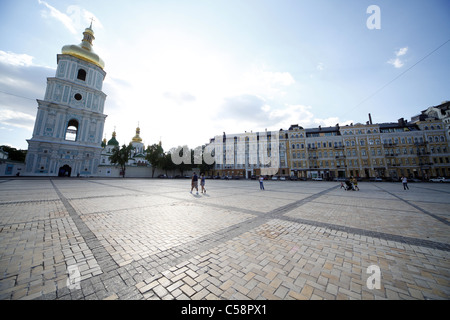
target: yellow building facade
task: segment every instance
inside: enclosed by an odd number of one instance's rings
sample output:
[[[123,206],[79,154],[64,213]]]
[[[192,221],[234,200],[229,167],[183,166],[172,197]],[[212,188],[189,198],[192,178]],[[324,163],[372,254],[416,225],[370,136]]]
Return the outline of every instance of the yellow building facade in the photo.
[[[437,176],[450,176],[450,164],[449,141],[447,140],[444,123],[440,120],[430,119],[413,123],[409,123],[402,118],[396,123],[368,124],[360,124],[322,128],[304,129],[298,125],[294,125],[284,132],[289,142],[288,162],[291,174],[301,178],[321,178],[325,180],[348,177],[398,179],[403,176],[413,178],[426,179]]]
[[[328,127],[306,128],[292,124],[288,130],[281,129],[277,132],[268,132],[246,133],[239,135],[223,136],[223,146],[224,162],[215,165],[214,175],[245,178],[265,174],[260,161],[248,161],[251,157],[259,153],[260,137],[266,137],[268,153],[272,155],[275,147],[278,152],[277,171],[270,175],[308,179],[332,180],[339,178],[355,177],[364,179],[381,178],[388,180],[396,180],[403,176],[427,180],[432,177],[443,176],[450,176],[450,148],[444,120],[424,117],[412,123],[400,118],[397,122],[374,124],[370,123]],[[231,138],[234,142],[230,143]]]

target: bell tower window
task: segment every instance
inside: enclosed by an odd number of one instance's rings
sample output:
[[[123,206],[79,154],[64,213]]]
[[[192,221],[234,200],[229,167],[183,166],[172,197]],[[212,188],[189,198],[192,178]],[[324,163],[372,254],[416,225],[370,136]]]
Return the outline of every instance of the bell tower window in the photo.
[[[74,119],[73,119],[69,121],[66,129],[65,140],[70,141],[75,141],[77,140],[78,128],[78,121]]]
[[[86,76],[87,74],[85,70],[84,69],[80,69],[78,70],[77,79],[84,81],[86,80]]]

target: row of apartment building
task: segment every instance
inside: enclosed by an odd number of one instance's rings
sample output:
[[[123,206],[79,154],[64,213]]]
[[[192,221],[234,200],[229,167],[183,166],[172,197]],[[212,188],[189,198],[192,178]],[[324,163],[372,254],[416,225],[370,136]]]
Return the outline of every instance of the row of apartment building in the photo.
[[[301,178],[314,178],[333,179],[353,176],[363,178],[381,177],[394,179],[404,176],[412,178],[427,179],[437,176],[450,176],[450,109],[450,101],[437,106],[428,108],[408,121],[402,118],[393,123],[379,123],[373,124],[370,115],[366,124],[357,123],[343,126],[307,128],[292,124],[288,130],[282,129],[278,131],[234,134],[224,134],[211,139],[210,144],[215,145],[216,154],[214,168],[211,173],[215,175],[236,176],[248,178],[253,175],[295,176]]]

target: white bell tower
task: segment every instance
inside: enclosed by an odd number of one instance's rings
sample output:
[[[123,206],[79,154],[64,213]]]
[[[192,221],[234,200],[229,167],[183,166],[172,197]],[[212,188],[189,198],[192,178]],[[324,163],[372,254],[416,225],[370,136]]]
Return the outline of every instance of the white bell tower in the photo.
[[[104,61],[92,50],[92,42],[95,38],[92,25],[84,30],[82,42],[78,45],[67,45],[62,48],[62,53],[57,55],[57,68],[55,77],[47,78],[47,86],[44,100],[38,100],[38,109],[32,138],[28,140],[28,150],[26,160],[26,175],[41,176],[96,176],[102,149],[101,145],[105,120],[104,107],[106,96],[102,91],[103,82],[105,78]]]

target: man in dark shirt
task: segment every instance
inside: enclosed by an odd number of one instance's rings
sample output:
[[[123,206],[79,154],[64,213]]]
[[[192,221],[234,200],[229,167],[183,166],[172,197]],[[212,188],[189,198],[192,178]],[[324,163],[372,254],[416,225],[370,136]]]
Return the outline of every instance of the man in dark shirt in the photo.
[[[191,185],[191,189],[190,193],[192,193],[193,189],[195,188],[197,192],[196,194],[198,195],[198,177],[196,173],[194,171],[192,178]]]

